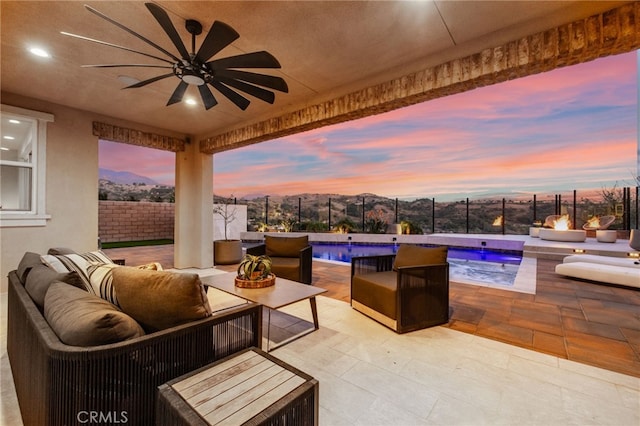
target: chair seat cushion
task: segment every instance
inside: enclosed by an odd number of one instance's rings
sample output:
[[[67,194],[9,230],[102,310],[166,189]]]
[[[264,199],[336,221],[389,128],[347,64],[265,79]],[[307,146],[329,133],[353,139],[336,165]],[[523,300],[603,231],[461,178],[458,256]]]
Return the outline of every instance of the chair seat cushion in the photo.
[[[276,276],[295,281],[298,281],[300,278],[300,261],[298,257],[293,258],[289,257],[271,257],[272,263],[272,271]]]
[[[397,278],[397,273],[392,271],[358,275],[353,276],[351,298],[386,316],[393,319],[397,319],[396,304]]]

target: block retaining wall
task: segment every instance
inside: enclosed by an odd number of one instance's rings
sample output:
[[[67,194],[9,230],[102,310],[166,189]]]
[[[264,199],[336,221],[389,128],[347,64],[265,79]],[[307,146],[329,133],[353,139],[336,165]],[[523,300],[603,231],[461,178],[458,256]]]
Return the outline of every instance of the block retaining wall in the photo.
[[[174,239],[175,203],[139,202],[113,201],[99,201],[99,237],[103,243],[113,242],[170,239]]]

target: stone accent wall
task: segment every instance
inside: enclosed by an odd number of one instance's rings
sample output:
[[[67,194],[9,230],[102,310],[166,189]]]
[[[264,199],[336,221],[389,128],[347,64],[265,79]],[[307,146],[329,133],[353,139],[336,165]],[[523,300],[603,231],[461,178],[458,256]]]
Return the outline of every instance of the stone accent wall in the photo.
[[[102,243],[112,242],[169,239],[174,239],[175,204],[171,203],[139,202],[109,201],[99,201],[99,236]]]
[[[200,140],[200,152],[212,154],[325,126],[381,113],[437,98],[508,80],[593,60],[600,57],[632,51],[640,47],[640,2],[634,2],[597,15],[569,23],[460,58],[425,69],[318,104],[271,119]]]

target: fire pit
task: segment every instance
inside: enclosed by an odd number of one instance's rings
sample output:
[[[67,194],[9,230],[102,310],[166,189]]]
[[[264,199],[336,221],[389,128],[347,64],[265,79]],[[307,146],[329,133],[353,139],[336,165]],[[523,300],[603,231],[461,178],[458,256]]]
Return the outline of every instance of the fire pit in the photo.
[[[568,215],[564,215],[553,221],[553,229],[543,228],[539,230],[539,238],[545,240],[567,242],[584,242],[586,239],[586,230],[576,230],[570,229],[571,222],[570,221]]]

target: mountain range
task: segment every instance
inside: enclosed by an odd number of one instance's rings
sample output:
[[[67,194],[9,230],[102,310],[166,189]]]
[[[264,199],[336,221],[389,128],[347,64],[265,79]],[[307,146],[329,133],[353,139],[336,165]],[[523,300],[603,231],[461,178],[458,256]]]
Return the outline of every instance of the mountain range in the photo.
[[[124,171],[116,171],[107,169],[99,168],[99,179],[109,181],[115,184],[120,184],[131,185],[136,184],[155,185],[159,185],[159,183],[150,178],[133,173]]]

